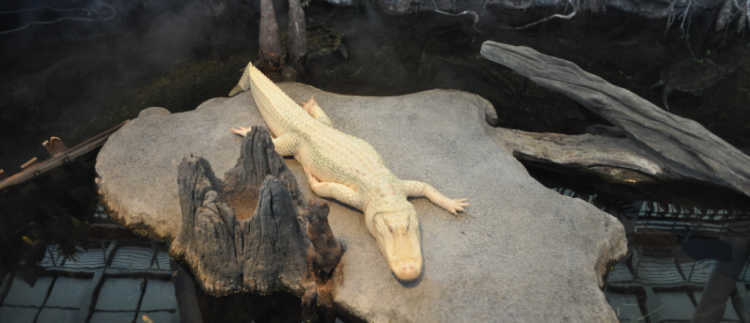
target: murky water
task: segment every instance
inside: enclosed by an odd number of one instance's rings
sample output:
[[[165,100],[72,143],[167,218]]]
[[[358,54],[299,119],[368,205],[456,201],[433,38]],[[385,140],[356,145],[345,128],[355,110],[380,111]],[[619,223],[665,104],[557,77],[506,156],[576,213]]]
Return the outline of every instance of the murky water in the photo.
[[[369,5],[343,9],[315,2],[307,9],[311,51],[300,80],[325,90],[349,94],[392,95],[434,88],[456,88],[480,94],[497,107],[500,126],[535,131],[582,133],[587,126],[604,122],[561,95],[551,93],[478,55],[479,44],[488,39],[534,47],[542,52],[569,60],[662,106],[662,90],[651,86],[659,81],[672,82],[669,103],[674,113],[696,120],[738,148],[750,148],[750,65],[743,35],[705,34],[705,22],[695,22],[692,39],[683,38],[676,28],[664,33],[664,21],[650,21],[615,12],[547,23],[525,31],[510,31],[498,28],[505,16],[484,18],[480,34],[469,19],[428,13],[388,17]],[[209,13],[218,8],[201,1],[110,1],[118,15],[109,19],[107,8],[92,2],[61,1],[54,4],[76,11],[67,12],[45,9],[34,14],[0,13],[0,28],[11,31],[35,19],[47,20],[88,12],[99,21],[64,21],[50,26],[35,25],[0,36],[0,68],[5,76],[0,82],[0,162],[0,179],[19,170],[18,165],[34,156],[45,156],[39,143],[55,134],[73,145],[134,115],[147,106],[164,106],[174,112],[191,109],[207,98],[225,95],[238,79],[242,66],[257,55],[257,7],[237,2],[217,16]],[[187,293],[196,302],[205,322],[299,322],[299,300],[291,295],[210,297],[198,291],[176,292],[173,274],[178,265],[164,256],[165,246],[140,238],[108,221],[98,210],[93,166],[96,151],[19,186],[0,191],[0,238],[2,249],[0,260],[0,322],[50,322],[61,317],[84,318],[90,322],[118,320],[146,322],[188,321],[179,306]],[[750,276],[746,263],[750,212],[748,197],[696,183],[665,183],[634,187],[614,185],[580,174],[555,172],[528,164],[536,179],[563,194],[582,198],[619,218],[627,228],[631,254],[611,267],[603,290],[622,321],[690,321],[696,314],[720,311],[724,321],[748,322],[746,289]],[[3,11],[44,3],[2,3]],[[67,298],[88,299],[89,303],[59,301],[63,289]],[[706,59],[726,69],[707,71]],[[699,309],[704,294],[717,301]]]

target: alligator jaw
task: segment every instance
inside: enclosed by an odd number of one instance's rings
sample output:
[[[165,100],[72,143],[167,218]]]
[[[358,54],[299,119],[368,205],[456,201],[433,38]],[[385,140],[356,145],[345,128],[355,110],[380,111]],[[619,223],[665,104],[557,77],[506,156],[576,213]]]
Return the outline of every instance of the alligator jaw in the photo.
[[[402,282],[408,282],[416,280],[421,276],[423,261],[421,250],[419,227],[415,210],[411,206],[410,208],[392,212],[383,212],[374,214],[366,220],[369,220],[368,227],[371,233],[375,238],[381,252],[386,259],[389,266],[394,275]]]

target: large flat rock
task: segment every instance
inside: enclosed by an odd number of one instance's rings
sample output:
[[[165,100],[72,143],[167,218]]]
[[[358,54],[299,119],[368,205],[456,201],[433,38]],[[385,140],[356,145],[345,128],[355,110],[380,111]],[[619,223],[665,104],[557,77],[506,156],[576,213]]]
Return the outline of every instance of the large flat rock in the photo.
[[[422,198],[413,200],[420,217],[425,268],[423,278],[418,283],[404,286],[395,279],[365,227],[361,213],[332,201],[329,221],[335,235],[346,243],[347,249],[342,260],[343,277],[336,290],[335,302],[352,314],[371,322],[612,322],[617,320],[599,287],[606,263],[626,254],[626,241],[623,226],[613,217],[580,200],[560,195],[536,182],[519,163],[493,139],[494,130],[484,122],[484,112],[490,103],[476,95],[450,90],[435,90],[394,97],[363,97],[332,94],[305,85],[292,83],[280,85],[295,100],[302,101],[314,95],[339,129],[367,140],[379,151],[392,171],[401,178],[427,181],[450,197],[468,197],[472,203],[466,215],[456,218]],[[194,111],[170,114],[164,109],[150,108],[112,135],[99,154],[96,167],[101,195],[117,220],[130,227],[158,238],[173,239],[181,223],[176,178],[178,164],[185,155],[194,154],[206,157],[219,177],[234,166],[239,154],[241,140],[229,132],[230,127],[263,124],[248,92],[232,98],[217,98],[206,101]],[[293,160],[286,160],[306,194],[311,194],[298,164]]]

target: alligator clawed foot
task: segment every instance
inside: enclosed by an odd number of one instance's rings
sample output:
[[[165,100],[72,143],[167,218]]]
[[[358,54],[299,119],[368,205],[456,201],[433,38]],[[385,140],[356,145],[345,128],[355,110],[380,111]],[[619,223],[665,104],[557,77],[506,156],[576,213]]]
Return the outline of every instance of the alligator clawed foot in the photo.
[[[444,208],[454,215],[456,215],[460,212],[464,212],[465,211],[465,207],[469,206],[468,199],[464,198],[460,199],[450,199],[445,203]]]
[[[235,134],[243,137],[247,136],[248,133],[251,132],[252,128],[252,126],[250,126],[246,127],[232,128],[230,130]]]

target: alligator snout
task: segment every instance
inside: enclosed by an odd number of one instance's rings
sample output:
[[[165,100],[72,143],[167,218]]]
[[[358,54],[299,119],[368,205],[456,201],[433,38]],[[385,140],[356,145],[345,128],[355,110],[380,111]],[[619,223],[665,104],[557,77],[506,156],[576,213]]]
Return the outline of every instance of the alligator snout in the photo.
[[[410,258],[408,259],[403,259],[394,261],[391,265],[391,268],[394,274],[399,280],[406,281],[411,281],[417,279],[421,273],[422,262],[420,258]]]
[[[406,199],[384,205],[392,207],[392,210],[379,211],[376,206],[365,211],[367,227],[375,238],[381,252],[385,257],[392,272],[402,282],[414,281],[421,275],[423,261],[420,242],[419,225],[414,207]]]
[[[415,217],[409,220],[414,222],[411,226],[399,225],[392,231],[382,235],[382,237],[379,241],[381,249],[386,257],[391,270],[398,279],[402,281],[412,281],[416,279],[421,275],[422,267],[422,257],[418,227]]]

